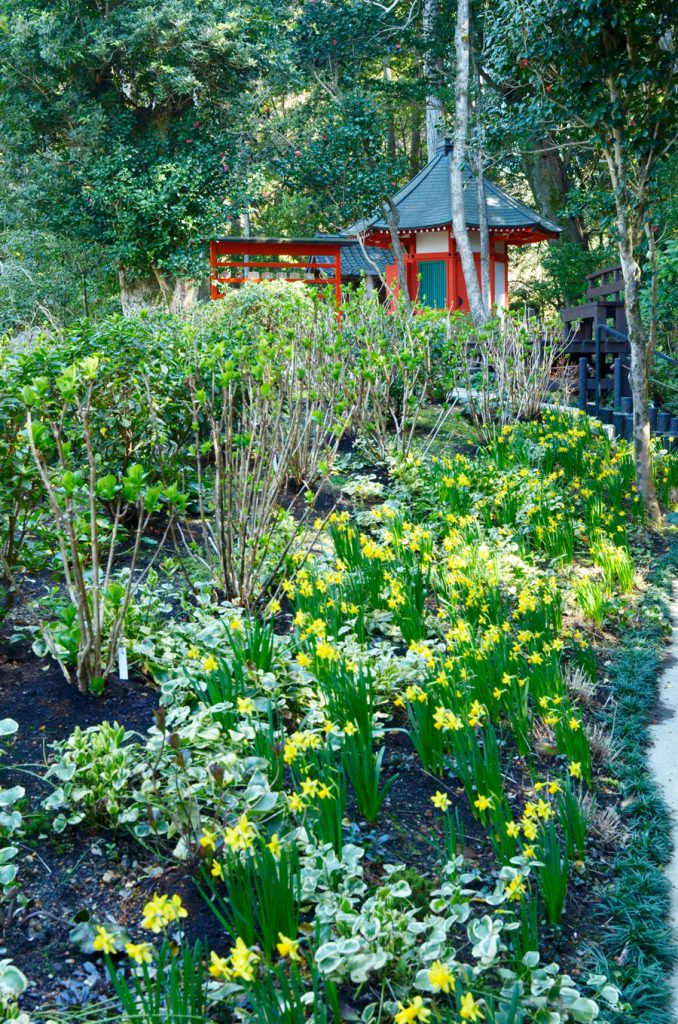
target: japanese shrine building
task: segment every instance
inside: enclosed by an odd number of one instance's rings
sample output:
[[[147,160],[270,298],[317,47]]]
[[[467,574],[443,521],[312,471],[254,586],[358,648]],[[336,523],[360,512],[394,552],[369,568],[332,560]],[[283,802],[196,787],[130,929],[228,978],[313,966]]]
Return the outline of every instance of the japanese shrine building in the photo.
[[[212,298],[221,297],[223,284],[238,283],[258,273],[257,267],[282,267],[287,280],[302,280],[312,284],[333,284],[339,300],[341,283],[357,282],[363,276],[370,287],[378,282],[381,275],[391,287],[397,285],[397,271],[391,247],[391,233],[381,213],[334,236],[319,235],[314,239],[219,239],[211,244]],[[468,304],[462,268],[453,233],[450,177],[451,143],[445,139],[439,146],[436,156],[393,197],[399,216],[398,232],[403,250],[408,291],[412,300],[426,307],[468,310]],[[558,238],[561,228],[542,217],[486,179],[485,186],[490,245],[491,302],[502,308],[508,305],[510,247]],[[467,227],[480,281],[480,242],[477,185],[469,174],[464,180],[464,199]],[[281,262],[251,263],[227,258],[243,251],[245,245],[250,254],[283,256],[284,260],[294,259],[297,263]],[[228,276],[233,267],[238,268],[236,276]],[[356,238],[362,236],[365,252]]]

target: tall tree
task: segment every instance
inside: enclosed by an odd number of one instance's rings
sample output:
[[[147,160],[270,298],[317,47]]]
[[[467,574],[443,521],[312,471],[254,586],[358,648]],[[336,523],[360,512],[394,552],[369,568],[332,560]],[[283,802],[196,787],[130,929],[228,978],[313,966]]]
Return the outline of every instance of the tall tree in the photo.
[[[398,233],[398,211],[391,199],[408,168],[407,154],[397,148],[394,115],[401,108],[405,108],[404,134],[411,137],[411,103],[404,103],[414,91],[411,81],[411,62],[401,43],[406,28],[397,9],[385,9],[357,0],[327,0],[326,4],[305,6],[290,29],[297,90],[304,98],[281,117],[277,127],[280,146],[279,178],[311,196],[321,226],[337,228],[380,210],[388,224],[403,304],[409,312],[411,305],[405,281],[404,256]]]
[[[638,485],[649,520],[659,524],[661,517],[652,477],[648,399],[648,376],[652,353],[641,315],[642,264],[647,232],[651,228],[657,171],[675,143],[678,117],[675,80],[677,63],[674,3],[670,0],[572,0],[554,5],[551,0],[527,0],[518,7],[510,0],[500,0],[493,6],[495,55],[505,77],[515,73],[516,64],[534,85],[532,92],[547,123],[572,130],[603,158],[611,187],[616,239],[622,271],[631,356],[630,380],[634,407],[634,452]]]
[[[242,132],[256,119],[262,78],[268,73],[276,22],[276,0],[201,0],[158,0],[152,6],[140,0],[55,0],[46,6],[27,0],[0,0],[0,214],[7,224],[29,219],[90,247],[92,262],[106,261],[119,272],[127,302],[141,292],[179,303],[186,298],[186,281],[204,270],[204,240],[225,227],[224,197]]]
[[[424,0],[422,15],[424,50],[424,75],[426,88],[425,111],[427,158],[429,162],[435,157],[438,142],[443,126],[443,104],[439,94],[443,76],[442,60],[436,45],[436,35],[438,27],[438,0]]]
[[[469,0],[458,0],[455,33],[455,53],[456,59],[455,82],[455,120],[452,159],[450,163],[452,216],[455,241],[460,257],[471,315],[478,326],[485,323],[489,315],[489,296],[482,295],[475,262],[467,229],[464,199],[464,170],[468,165],[470,55],[471,49]]]

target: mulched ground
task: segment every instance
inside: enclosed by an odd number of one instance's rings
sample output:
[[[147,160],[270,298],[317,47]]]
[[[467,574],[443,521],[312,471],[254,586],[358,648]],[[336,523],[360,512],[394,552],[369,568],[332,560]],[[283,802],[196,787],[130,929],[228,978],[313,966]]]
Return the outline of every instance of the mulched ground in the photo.
[[[22,809],[29,832],[22,851],[19,886],[28,903],[19,909],[2,939],[7,953],[34,983],[25,1001],[27,1007],[49,1003],[78,977],[78,957],[69,945],[68,935],[77,914],[88,911],[95,917],[118,914],[126,903],[142,903],[143,892],[137,897],[138,884],[154,866],[145,851],[129,837],[102,832],[55,835],[51,830],[49,815],[40,810],[40,801],[51,792],[49,785],[41,781],[49,745],[68,736],[75,726],[94,726],[106,719],[116,720],[129,729],[145,732],[152,722],[152,713],[158,695],[137,678],[125,683],[112,679],[103,698],[81,694],[49,659],[38,659],[27,644],[0,644],[0,716],[14,718],[20,726],[17,735],[9,741],[0,774],[1,786],[22,785],[27,793]]]

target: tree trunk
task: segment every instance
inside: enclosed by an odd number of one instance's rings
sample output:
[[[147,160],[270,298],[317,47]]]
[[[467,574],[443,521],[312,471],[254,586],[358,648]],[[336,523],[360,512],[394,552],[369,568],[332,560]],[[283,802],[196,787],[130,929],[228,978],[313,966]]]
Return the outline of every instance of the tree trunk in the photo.
[[[658,256],[655,235],[655,226],[647,221],[644,228],[647,240],[650,271],[650,323],[648,341],[647,363],[649,376],[651,368],[651,360],[657,344],[659,285],[657,265]]]
[[[486,315],[490,316],[492,305],[492,300],[490,270],[490,244],[486,194],[484,174],[484,155],[482,149],[481,141],[479,139],[475,153],[475,164],[478,204],[479,223],[481,287],[483,303]],[[477,64],[474,60],[476,93],[476,103],[477,117],[481,121],[482,111],[482,96],[480,76]]]
[[[477,183],[479,218],[480,252],[481,285],[483,306],[485,313],[489,318],[492,303],[491,298],[490,259],[489,232],[485,186],[482,158],[479,154],[477,161]]]
[[[640,301],[641,270],[636,256],[646,220],[648,193],[648,180],[647,173],[638,180],[634,189],[630,187],[629,178],[631,154],[624,142],[621,119],[611,129],[611,146],[603,150],[614,194],[620,259],[624,284],[624,301],[631,355],[630,383],[633,401],[633,430],[636,483],[644,504],[645,515],[653,526],[659,527],[663,521],[653,480],[648,401],[649,362],[651,357],[641,316]],[[622,91],[614,75],[610,74],[606,79],[612,104],[617,110],[623,110]],[[651,163],[648,158],[646,170],[650,169]]]
[[[389,158],[395,159],[396,153],[396,136],[390,97],[388,98],[389,110],[387,128],[387,151]],[[384,59],[382,64],[383,70],[383,81],[387,91],[392,79],[391,70],[387,59]]]
[[[123,315],[128,316],[133,315],[141,311],[160,307],[164,304],[161,290],[156,277],[130,277],[123,268],[119,272],[120,299]]]
[[[192,307],[197,301],[199,286],[195,281],[187,278],[177,278],[171,279],[164,276],[155,266],[153,270],[156,277],[164,305],[169,311],[174,313],[183,311]]]
[[[420,125],[419,112],[415,109],[412,116],[410,139],[410,172],[413,177],[421,167],[421,129]]]
[[[638,489],[643,501],[646,515],[652,524],[658,526],[663,522],[653,480],[648,402],[648,363],[650,355],[641,316],[640,301],[640,269],[634,254],[633,231],[629,223],[628,213],[623,204],[623,198],[617,193],[617,225],[619,233],[619,248],[624,286],[625,308],[631,353],[630,383],[633,400],[633,422],[634,456]]]
[[[407,315],[412,315],[412,305],[409,293],[404,258],[403,250],[398,231],[399,217],[398,209],[390,197],[382,205],[382,210],[390,232],[392,245],[400,287],[400,292]]]
[[[451,170],[451,194],[453,227],[456,245],[459,252],[469,305],[474,322],[478,325],[484,324],[487,320],[466,223],[462,169],[466,160],[469,113],[469,85],[470,51],[469,0],[458,0],[455,34],[456,67],[455,82],[455,128]]]
[[[243,213],[243,234],[245,238],[251,237],[251,229],[249,211],[247,207]],[[243,267],[243,277],[248,278],[249,276],[249,267]],[[245,253],[243,256],[243,262],[247,263],[249,259],[249,254]]]
[[[193,306],[198,299],[199,285],[187,278],[168,279],[158,268],[152,267],[153,277],[131,277],[123,270],[119,270],[120,295],[122,310],[125,316],[133,315],[143,310],[164,308],[172,312],[179,312]]]
[[[429,163],[435,156],[440,132],[440,127],[443,120],[443,107],[442,102],[435,92],[442,75],[442,69],[439,61],[434,58],[431,53],[431,48],[435,35],[435,24],[438,0],[424,0],[422,20],[425,47],[424,58],[424,76],[427,88],[426,103],[426,133],[427,159]]]
[[[586,249],[588,245],[580,218],[575,216],[561,217],[560,213],[565,203],[570,186],[564,162],[553,140],[550,136],[535,140],[532,151],[525,154],[523,158],[523,166],[538,209],[543,216],[560,224],[563,229],[561,237]]]

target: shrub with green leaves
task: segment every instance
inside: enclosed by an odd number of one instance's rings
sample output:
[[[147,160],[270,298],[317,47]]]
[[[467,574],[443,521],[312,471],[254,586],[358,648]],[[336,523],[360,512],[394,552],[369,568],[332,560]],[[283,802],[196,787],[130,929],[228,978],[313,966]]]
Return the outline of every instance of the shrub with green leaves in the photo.
[[[140,759],[141,746],[137,741],[132,742],[134,734],[125,730],[120,724],[105,722],[87,729],[76,728],[68,738],[55,746],[56,760],[45,774],[45,779],[55,782],[55,789],[43,803],[46,810],[57,812],[52,827],[59,832],[72,825],[85,821],[90,824],[116,825],[134,820],[137,814],[130,809],[132,784]]]
[[[65,368],[53,383],[49,377],[35,377],[21,392],[27,409],[26,429],[34,462],[41,482],[58,551],[69,605],[72,646],[59,644],[59,630],[51,629],[49,621],[41,621],[41,633],[48,650],[60,663],[68,679],[70,663],[74,663],[77,685],[84,692],[91,688],[100,691],[116,660],[128,609],[138,580],[136,574],[142,543],[153,515],[163,507],[170,515],[186,502],[174,482],[165,487],[158,472],[131,461],[124,469],[114,464],[103,466],[97,456],[93,412],[101,398],[104,382],[99,374],[100,358],[90,355]],[[115,573],[116,552],[130,520],[135,523],[132,533],[131,556],[124,576]]]
[[[11,916],[19,894],[19,889],[16,883],[19,867],[19,847],[15,844],[22,838],[24,827],[24,818],[17,806],[26,794],[23,786],[17,785],[7,788],[0,787],[0,918],[5,928],[11,923]],[[15,735],[18,729],[18,723],[10,718],[0,719],[0,741]],[[0,747],[0,756],[6,752]]]

